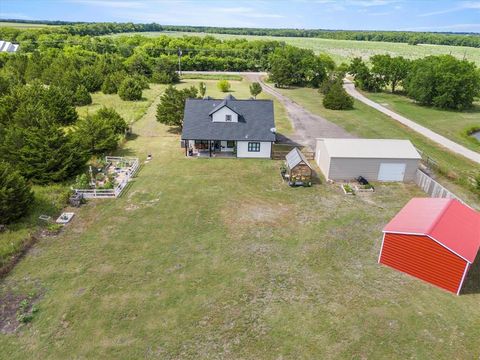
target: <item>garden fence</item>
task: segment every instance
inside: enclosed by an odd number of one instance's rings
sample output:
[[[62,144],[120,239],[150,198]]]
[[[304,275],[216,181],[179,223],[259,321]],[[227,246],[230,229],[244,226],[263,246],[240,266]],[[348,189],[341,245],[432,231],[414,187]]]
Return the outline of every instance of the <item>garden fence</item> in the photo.
[[[437,182],[422,170],[418,169],[415,178],[415,183],[424,191],[431,197],[438,198],[445,198],[456,199],[464,204],[464,202],[454,194]]]
[[[125,178],[118,184],[112,189],[75,189],[76,194],[81,194],[85,198],[117,198],[122,192],[130,180],[136,173],[139,167],[139,158],[123,157],[119,157],[107,156],[106,159],[107,162],[118,161],[133,161]]]

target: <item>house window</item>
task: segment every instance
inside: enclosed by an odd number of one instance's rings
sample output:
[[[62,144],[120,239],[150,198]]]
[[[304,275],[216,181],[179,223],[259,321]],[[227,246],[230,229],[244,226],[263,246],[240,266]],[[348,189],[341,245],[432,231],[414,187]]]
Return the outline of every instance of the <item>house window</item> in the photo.
[[[227,148],[234,148],[235,146],[235,141],[227,141]]]
[[[248,152],[260,152],[260,142],[249,142],[248,145]]]
[[[232,120],[232,115],[228,114],[226,115],[225,116],[225,121],[227,122],[231,122]]]

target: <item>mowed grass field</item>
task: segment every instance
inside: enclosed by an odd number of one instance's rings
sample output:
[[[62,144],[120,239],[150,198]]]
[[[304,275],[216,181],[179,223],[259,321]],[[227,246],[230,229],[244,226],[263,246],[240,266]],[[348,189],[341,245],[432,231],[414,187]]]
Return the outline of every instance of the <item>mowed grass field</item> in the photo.
[[[8,22],[4,22],[0,21],[0,27],[8,27],[22,29],[31,29],[40,28],[51,27],[55,27],[56,25],[39,24],[33,23],[24,23]]]
[[[280,161],[258,160],[185,158],[175,131],[156,122],[154,105],[133,127],[137,138],[126,143],[121,153],[140,156],[144,161],[147,151],[153,153],[153,160],[144,165],[126,193],[117,200],[92,201],[78,210],[75,219],[60,236],[43,239],[0,285],[0,297],[27,294],[32,291],[41,294],[34,320],[14,333],[0,335],[1,354],[10,359],[40,358],[45,359],[78,358],[125,359],[203,359],[420,358],[451,358],[474,359],[479,357],[480,290],[477,277],[468,277],[464,295],[458,297],[377,264],[382,227],[412,196],[424,196],[415,186],[407,184],[377,185],[377,192],[364,196],[345,196],[337,185],[322,183],[309,188],[288,188],[279,175]]]
[[[360,102],[355,100],[354,109],[346,111],[338,111],[326,109],[322,103],[322,96],[317,89],[305,88],[296,88],[286,89],[278,88],[277,90],[312,112],[321,116],[341,126],[349,132],[360,137],[369,138],[394,138],[411,140],[415,147],[423,152],[423,155],[432,158],[447,173],[450,179],[439,175],[439,181],[463,200],[480,209],[480,200],[478,195],[450,180],[461,177],[475,177],[480,171],[479,165],[461,156],[454,154],[376,110]],[[445,125],[446,129],[450,127]]]
[[[442,135],[475,151],[480,152],[480,142],[476,141],[473,137],[466,136],[466,130],[475,126],[480,128],[480,101],[474,102],[473,108],[465,111],[450,111],[421,106],[417,104],[412,100],[404,96],[385,92],[377,93],[373,93],[363,92],[364,95],[390,109]]]
[[[412,59],[431,55],[450,54],[461,59],[465,58],[480,65],[480,48],[439,45],[420,44],[415,46],[402,43],[378,42],[369,41],[337,40],[317,38],[283,37],[244,35],[214,34],[187,32],[145,32],[143,33],[115,34],[110,36],[128,36],[139,35],[152,37],[163,35],[176,37],[189,36],[213,36],[222,39],[237,39],[244,38],[250,40],[272,40],[283,41],[288,44],[304,48],[311,49],[317,53],[328,53],[335,61],[338,65],[342,62],[348,62],[355,57],[361,57],[365,59],[377,54],[389,54],[393,56],[402,56]]]

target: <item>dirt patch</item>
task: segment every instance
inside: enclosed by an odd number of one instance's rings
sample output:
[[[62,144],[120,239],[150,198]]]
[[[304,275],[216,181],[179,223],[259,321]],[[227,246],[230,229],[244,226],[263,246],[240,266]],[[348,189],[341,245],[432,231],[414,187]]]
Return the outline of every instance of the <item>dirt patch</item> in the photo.
[[[11,291],[6,291],[4,292],[0,292],[0,334],[7,334],[16,332],[22,325],[31,321],[34,315],[38,310],[36,304],[43,294],[43,291],[36,291],[27,295],[23,294],[18,294]]]
[[[278,219],[286,215],[289,209],[281,203],[277,204],[273,204],[258,202],[260,203],[244,203],[231,211],[235,214],[229,214],[228,217],[230,219],[234,219],[236,223],[276,223]]]

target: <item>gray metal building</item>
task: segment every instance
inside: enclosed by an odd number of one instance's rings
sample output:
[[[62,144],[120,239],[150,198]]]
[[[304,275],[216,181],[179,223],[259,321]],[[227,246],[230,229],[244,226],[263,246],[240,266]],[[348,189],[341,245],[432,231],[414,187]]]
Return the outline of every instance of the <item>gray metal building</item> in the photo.
[[[323,139],[317,139],[315,155],[316,162],[327,179],[332,180],[353,180],[361,175],[369,181],[413,181],[421,159],[420,155],[409,140],[385,139],[340,139],[327,138]]]

